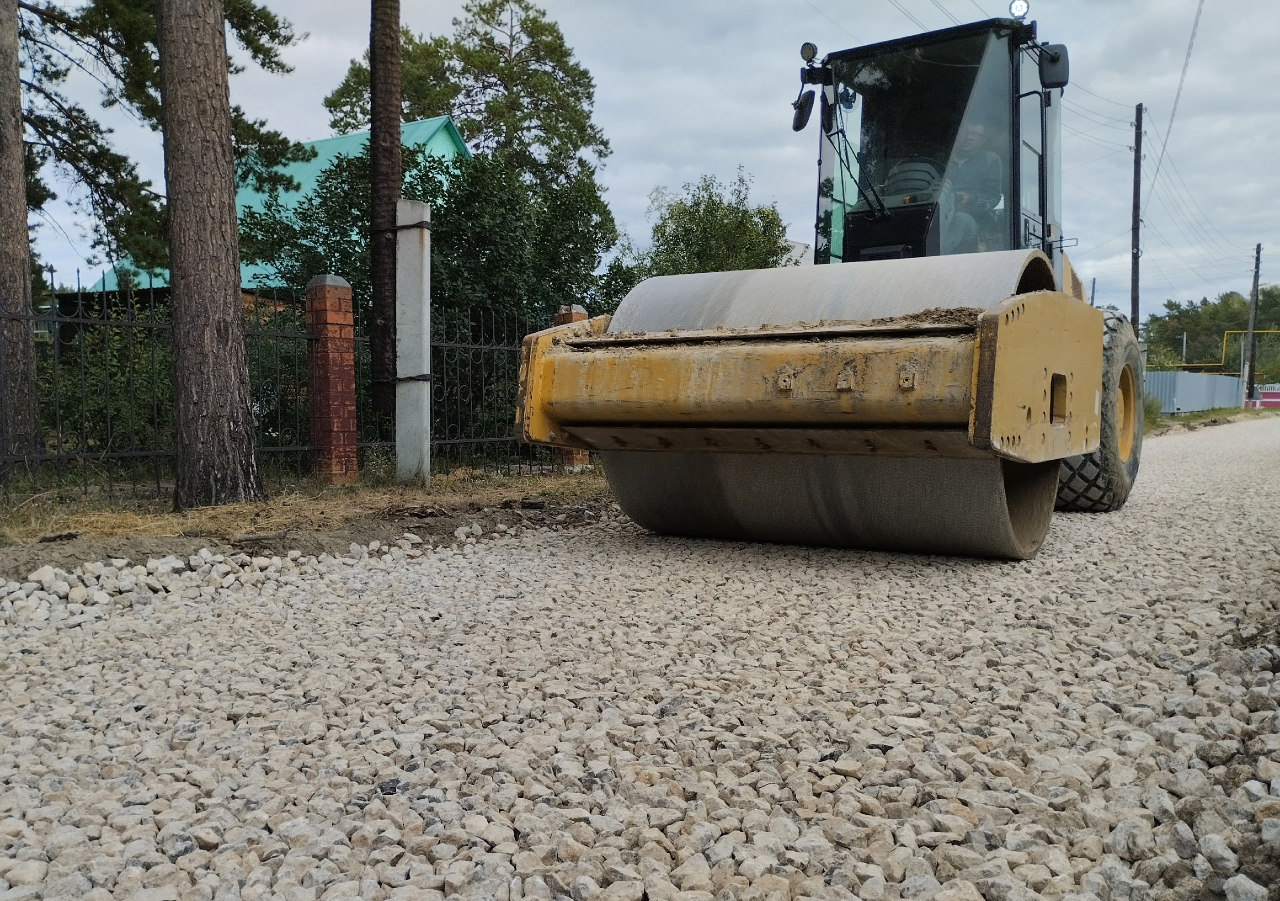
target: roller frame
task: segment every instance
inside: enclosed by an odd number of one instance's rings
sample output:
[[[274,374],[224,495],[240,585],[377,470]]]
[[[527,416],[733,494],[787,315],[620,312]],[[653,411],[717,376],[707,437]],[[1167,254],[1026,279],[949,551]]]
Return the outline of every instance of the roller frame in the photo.
[[[832,454],[969,458],[993,456],[1016,462],[1038,463],[1097,450],[1099,434],[1103,313],[1060,291],[1036,291],[1015,296],[975,315],[972,325],[957,323],[955,314],[932,324],[923,314],[892,320],[738,329],[608,334],[609,316],[561,326],[526,336],[522,350],[517,423],[519,437],[529,443],[596,450]]]

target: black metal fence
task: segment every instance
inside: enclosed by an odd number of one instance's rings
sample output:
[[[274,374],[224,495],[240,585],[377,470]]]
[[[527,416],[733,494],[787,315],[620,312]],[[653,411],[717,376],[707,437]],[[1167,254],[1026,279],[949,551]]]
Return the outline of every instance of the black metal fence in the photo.
[[[33,313],[0,313],[0,403],[15,378],[35,379],[35,407],[30,428],[11,435],[0,415],[0,493],[7,497],[66,487],[144,498],[163,496],[172,487],[175,456],[172,330],[168,288],[150,283],[146,287],[48,293],[35,297]],[[505,473],[544,471],[555,466],[551,454],[515,441],[514,420],[520,342],[524,335],[548,324],[487,311],[439,311],[433,316],[432,383],[433,471],[446,473],[460,469]],[[271,290],[243,295],[247,352],[258,445],[268,482],[280,486],[307,476],[310,466],[310,423],[306,385],[308,346],[303,292]],[[357,313],[355,350],[358,446],[362,471],[377,479],[394,470],[394,418],[372,412],[369,340]]]

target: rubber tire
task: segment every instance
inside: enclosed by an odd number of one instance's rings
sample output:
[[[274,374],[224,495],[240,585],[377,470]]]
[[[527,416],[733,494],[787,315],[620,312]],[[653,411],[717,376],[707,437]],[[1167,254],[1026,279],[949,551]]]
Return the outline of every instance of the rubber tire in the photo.
[[[1058,510],[1072,512],[1110,512],[1120,509],[1126,502],[1137,476],[1140,462],[1144,416],[1143,402],[1145,374],[1141,350],[1127,318],[1114,312],[1105,311],[1100,443],[1096,453],[1066,458],[1061,463],[1056,506]],[[1134,431],[1132,447],[1127,461],[1120,458],[1117,400],[1122,371],[1127,364],[1131,369],[1134,391]]]

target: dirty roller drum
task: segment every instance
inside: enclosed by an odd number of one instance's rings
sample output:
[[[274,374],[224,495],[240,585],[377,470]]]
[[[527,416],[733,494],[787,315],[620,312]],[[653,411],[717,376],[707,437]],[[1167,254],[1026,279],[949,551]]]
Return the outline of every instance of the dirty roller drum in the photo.
[[[608,481],[621,507],[636,523],[655,532],[683,536],[1023,559],[1034,556],[1048,531],[1058,486],[1059,461],[1029,464],[1000,460],[771,453],[609,451],[600,453]],[[878,320],[938,309],[989,308],[1016,294],[1056,288],[1046,257],[1033,251],[1006,252],[797,268],[661,277],[642,282],[625,297],[609,325],[609,333],[779,326],[801,322]]]

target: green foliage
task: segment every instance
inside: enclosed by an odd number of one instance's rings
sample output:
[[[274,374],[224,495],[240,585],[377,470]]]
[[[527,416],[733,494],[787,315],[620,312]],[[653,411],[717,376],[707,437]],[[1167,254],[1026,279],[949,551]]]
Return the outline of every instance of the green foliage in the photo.
[[[1190,364],[1204,364],[1206,372],[1234,372],[1238,370],[1242,335],[1228,335],[1224,362],[1224,332],[1245,330],[1248,324],[1249,306],[1247,298],[1237,292],[1226,292],[1213,301],[1179,303],[1167,300],[1164,313],[1150,316],[1146,324],[1145,338],[1148,345],[1148,359],[1155,352],[1167,351],[1181,361],[1184,332],[1186,336],[1186,361]],[[1280,339],[1280,335],[1259,334],[1257,338],[1256,382],[1261,383],[1280,382]],[[1280,329],[1280,285],[1265,285],[1260,288],[1256,328],[1260,333]]]
[[[510,166],[541,181],[571,181],[579,177],[580,162],[585,158],[603,159],[609,152],[608,143],[591,117],[595,83],[586,69],[577,63],[558,26],[528,0],[468,0],[451,38],[415,36],[407,30],[402,33],[402,70],[403,118],[408,121],[449,113],[466,141],[475,149],[504,158]],[[335,131],[348,132],[366,127],[369,121],[369,72],[367,55],[363,61],[352,61],[344,81],[324,100]]]
[[[112,319],[101,325],[60,324],[37,342],[37,385],[46,453],[78,453],[101,456],[138,449],[172,449],[173,422],[172,353],[168,329],[148,328],[133,310],[113,309]],[[100,311],[88,310],[85,314],[96,317]]]
[[[451,37],[424,37],[402,30],[402,117],[406,122],[448,113],[477,155],[470,163],[428,163],[404,149],[405,197],[429,200],[433,205],[433,293],[455,309],[493,309],[541,317],[564,303],[587,303],[596,293],[596,270],[603,254],[617,242],[616,226],[596,178],[596,165],[609,153],[608,143],[591,118],[595,83],[574,58],[558,26],[528,0],[468,0]],[[366,204],[367,178],[358,162],[334,170],[331,188],[318,189],[309,208],[314,214],[335,215],[339,226],[318,225],[327,234],[311,241],[294,232],[285,236],[280,205],[242,230],[251,244],[271,232],[287,239],[252,250],[283,274],[313,275],[321,258],[343,266],[331,270],[361,281],[367,213],[353,208],[352,197]],[[352,61],[343,82],[324,100],[333,129],[347,133],[369,124],[369,71],[367,53],[363,61]]]
[[[452,41],[443,37],[418,38],[409,29],[402,29],[402,121],[415,121],[450,114],[454,111],[454,102],[461,90],[456,77],[457,66]],[[369,53],[366,49],[362,61],[352,60],[346,76],[339,86],[324,99],[323,104],[330,114],[330,126],[340,134],[367,129],[370,124],[370,82]]]
[[[1143,398],[1144,418],[1144,432],[1148,432],[1159,425],[1162,419],[1162,413],[1163,403],[1157,396],[1150,394],[1145,394]]]
[[[74,69],[89,74],[98,81],[104,108],[120,106],[158,131],[160,122],[155,18],[153,0],[86,0],[75,8],[49,0],[34,0],[20,4],[21,70],[24,98],[23,119],[28,139],[28,208],[38,212],[54,196],[45,179],[46,165],[78,187],[77,201],[92,218],[93,245],[115,260],[126,256],[145,269],[163,266],[167,257],[167,226],[162,195],[140,176],[134,162],[111,146],[110,133],[88,110],[66,97],[66,82]],[[312,151],[267,128],[264,121],[248,119],[238,106],[233,109],[237,174],[259,187],[297,188],[273,168],[283,163],[312,158]],[[297,41],[290,25],[253,0],[230,0],[224,5],[231,34],[257,64],[268,71],[288,72],[279,51]]]
[[[696,183],[686,184],[679,195],[657,188],[651,195],[650,215],[655,217],[648,251],[638,252],[627,242],[600,279],[593,312],[614,310],[630,288],[645,278],[664,275],[769,268],[786,265],[790,246],[786,239],[786,230],[775,205],[750,205],[750,177],[740,168],[734,181],[726,186],[713,176],[705,175]]]
[[[1181,360],[1179,355],[1167,347],[1162,345],[1153,346],[1149,345],[1147,349],[1146,371],[1175,371],[1181,368]]]
[[[594,287],[600,248],[616,240],[611,219],[599,209],[591,170],[584,165],[576,178],[556,187],[530,184],[499,158],[485,154],[445,161],[418,148],[404,147],[402,196],[432,204],[432,278],[433,312],[488,310],[535,319],[543,319],[564,303],[583,302]],[[241,220],[242,258],[268,266],[280,286],[303,285],[317,274],[331,272],[346,278],[352,285],[359,321],[367,321],[369,297],[369,162],[367,150],[358,157],[339,156],[320,175],[314,189],[295,204],[286,204],[275,194],[259,212],[246,211]]]

